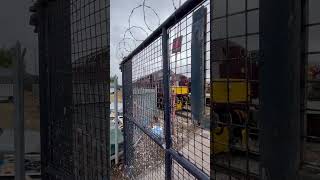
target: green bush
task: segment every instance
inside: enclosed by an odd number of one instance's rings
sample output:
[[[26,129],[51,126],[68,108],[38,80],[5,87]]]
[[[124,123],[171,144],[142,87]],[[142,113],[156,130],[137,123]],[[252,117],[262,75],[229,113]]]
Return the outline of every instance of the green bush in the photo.
[[[11,52],[10,51],[10,50],[4,48],[0,48],[0,67],[9,68],[13,66],[13,56]]]

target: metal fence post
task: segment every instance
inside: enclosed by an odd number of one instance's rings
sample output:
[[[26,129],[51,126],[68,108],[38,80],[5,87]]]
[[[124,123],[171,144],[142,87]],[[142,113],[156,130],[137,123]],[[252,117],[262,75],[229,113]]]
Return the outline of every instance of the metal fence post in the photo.
[[[215,129],[214,116],[214,100],[213,102],[214,97],[213,93],[212,88],[214,81],[214,71],[212,67],[213,65],[214,67],[213,59],[214,61],[214,55],[213,51],[214,47],[214,40],[213,36],[214,30],[213,32],[214,26],[213,22],[214,16],[214,10],[213,12],[214,6],[214,0],[210,0],[210,45],[210,90],[210,178],[213,178],[215,174],[214,167],[215,163],[214,148],[214,135],[213,130]]]
[[[276,179],[291,180],[298,179],[298,171],[300,160],[300,79],[300,63],[301,53],[300,49],[301,17],[301,4],[300,0],[260,0],[260,24],[261,36],[260,46],[261,50],[260,75],[261,108],[260,110],[261,132],[262,176],[266,179]]]
[[[170,104],[170,92],[169,88],[170,78],[170,66],[168,54],[168,37],[169,39],[168,33],[166,28],[162,28],[162,46],[163,66],[163,77],[164,97],[164,118],[165,134],[166,150],[170,149],[172,145],[171,133],[171,129]],[[166,180],[170,180],[172,176],[172,158],[170,154],[167,150],[165,153],[165,176]]]
[[[41,177],[43,178],[47,178],[46,174],[48,153],[48,132],[49,110],[49,104],[47,100],[49,99],[48,96],[48,83],[47,83],[49,79],[48,72],[48,7],[46,6],[41,6],[40,9],[40,20],[39,43],[39,57],[39,87],[41,91],[40,96],[40,119],[41,133],[40,131],[41,137],[41,170],[42,174]]]
[[[46,29],[47,25],[47,7],[45,3],[37,3],[34,5],[37,10],[38,24],[38,29],[39,59],[39,87],[40,121],[40,131],[41,137],[40,135],[41,149],[41,170],[42,174],[41,175],[42,179],[46,179],[45,172],[46,172],[47,160],[46,162],[47,154],[47,136],[48,130],[47,132],[48,126],[48,108],[46,99],[47,97],[47,86],[46,84],[48,75],[47,72],[47,33]]]
[[[118,78],[116,75],[114,78],[114,103],[115,119],[115,164],[118,164],[118,121],[119,123],[118,118]]]
[[[24,66],[23,58],[25,51],[23,54],[21,50],[21,44],[17,43],[14,50],[15,58],[15,68],[16,66],[15,73],[15,93],[14,97],[15,109],[15,119],[14,136],[15,158],[15,180],[25,180],[24,152],[25,148],[24,147],[24,86],[23,88],[24,80],[24,70],[23,66]]]
[[[124,156],[126,168],[124,169],[128,172],[125,173],[130,177],[131,176],[131,172],[130,168],[131,164],[131,160],[132,160],[134,155],[132,149],[131,149],[133,145],[133,127],[132,123],[129,118],[132,117],[132,106],[133,108],[132,99],[132,93],[133,95],[132,86],[132,64],[131,60],[125,63],[121,64],[122,77],[123,101],[123,124],[124,134],[123,132],[124,140]]]

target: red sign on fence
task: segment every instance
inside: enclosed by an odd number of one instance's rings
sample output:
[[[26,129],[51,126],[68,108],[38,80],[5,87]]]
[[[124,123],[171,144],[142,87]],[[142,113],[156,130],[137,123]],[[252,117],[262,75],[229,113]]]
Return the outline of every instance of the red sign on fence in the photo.
[[[181,52],[182,40],[182,36],[180,36],[178,37],[173,40],[172,47],[172,54],[176,53]]]

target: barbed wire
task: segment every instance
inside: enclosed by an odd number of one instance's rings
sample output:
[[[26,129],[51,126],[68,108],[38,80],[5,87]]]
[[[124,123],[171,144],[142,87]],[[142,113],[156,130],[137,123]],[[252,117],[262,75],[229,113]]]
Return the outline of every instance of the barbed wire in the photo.
[[[175,0],[171,0],[172,4],[174,8],[174,10],[177,10],[178,8],[175,3]],[[179,0],[179,8],[181,5],[181,0]]]
[[[131,11],[128,18],[128,26],[126,30],[125,30],[122,38],[118,43],[116,53],[117,57],[120,62],[124,58],[136,48],[144,39],[148,37],[150,33],[151,33],[159,26],[160,26],[161,21],[160,17],[158,13],[151,5],[147,4],[147,0],[141,0],[141,3],[134,7]],[[142,10],[143,16],[143,25],[133,25],[132,22],[132,18],[133,18],[136,11],[139,11],[137,10]],[[157,20],[152,22],[157,22],[157,26],[153,29],[147,20],[147,11],[149,11],[154,15]],[[178,5],[174,2],[177,0],[171,0],[174,11],[178,9]],[[138,33],[140,36],[144,34],[143,38],[138,38]],[[181,0],[179,0],[179,6],[181,6]]]
[[[146,20],[146,8],[150,9],[156,16],[158,20],[158,27],[160,24],[160,18],[156,11],[152,8],[144,3],[147,1],[145,0],[143,2],[142,10],[143,9],[144,22],[147,28],[151,31],[153,31],[153,29],[151,29]]]
[[[136,42],[137,41],[132,38],[127,37],[123,38],[119,41],[119,42],[117,46],[117,50],[116,53],[118,54],[116,54],[119,59],[122,59],[127,54],[133,51],[136,46],[137,48]],[[131,45],[129,42],[130,40],[132,43]]]

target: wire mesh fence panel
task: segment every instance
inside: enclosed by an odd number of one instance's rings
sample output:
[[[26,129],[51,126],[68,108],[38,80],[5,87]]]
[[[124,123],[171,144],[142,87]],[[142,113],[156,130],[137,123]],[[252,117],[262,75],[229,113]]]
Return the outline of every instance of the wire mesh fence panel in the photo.
[[[207,26],[208,11],[204,11],[209,1],[188,1],[176,11],[174,15],[170,16],[164,24],[159,27],[143,42],[125,58],[121,65],[123,75],[124,103],[124,125],[126,174],[133,179],[209,179],[210,169],[210,119],[210,108],[206,113],[207,120],[203,120],[205,123],[192,122],[191,113],[197,110],[191,110],[190,99],[190,90],[191,64],[186,62],[191,54],[191,40],[192,32],[199,32],[196,22],[202,19],[203,27]],[[207,55],[210,50],[205,48],[205,44],[210,40],[208,36],[203,42],[202,50],[207,50],[202,53]],[[203,10],[196,15],[198,19],[193,18],[193,13],[199,10]],[[209,29],[202,28],[205,35],[209,34]],[[204,73],[209,74],[209,70],[202,69]],[[210,77],[203,75],[202,78],[210,79]],[[203,89],[200,93],[204,93],[205,85]],[[198,50],[195,43],[196,52]],[[177,55],[174,59],[173,55]]]
[[[131,134],[130,141],[128,138],[126,144],[127,156],[127,165],[129,169],[129,175],[131,178],[146,179],[158,179],[164,176],[164,150],[159,145],[163,140],[163,126],[164,122],[163,117],[163,109],[162,98],[163,94],[162,81],[162,50],[161,37],[153,41],[150,45],[146,47],[129,61],[131,67],[129,69],[123,68],[125,81],[129,80],[131,83],[131,87],[127,87],[128,82],[125,82],[124,91],[131,91],[124,93],[125,97],[125,126],[125,134]],[[158,144],[154,142],[144,133],[147,133],[157,139]],[[128,71],[131,71],[129,77]],[[146,132],[141,131],[142,128]]]
[[[42,152],[42,171],[44,179],[107,179],[109,176],[109,105],[109,21],[109,0],[59,0],[46,2],[37,1],[32,11],[38,14],[38,25],[35,30],[39,33],[40,55],[40,76],[41,126],[42,130],[41,134]]]
[[[133,92],[132,101],[133,105],[132,114],[132,120],[151,132],[162,142],[163,136],[163,126],[164,122],[162,106],[163,106],[162,99],[163,101],[163,88],[162,84],[163,80],[162,63],[162,44],[161,37],[159,37],[148,46],[143,49],[142,51],[132,58],[132,88]]]
[[[317,6],[319,8],[320,2],[315,0],[302,0],[304,10],[303,17],[303,31],[304,39],[302,73],[303,92],[305,92],[305,96],[302,97],[303,106],[302,108],[303,116],[302,120],[304,125],[303,140],[304,140],[303,147],[303,164],[314,169],[319,169],[320,165],[320,136],[319,132],[320,126],[320,88],[320,43],[319,39],[320,35],[320,17],[317,11]]]
[[[109,21],[107,18],[109,10],[109,1],[103,0],[86,1],[82,0],[71,0],[71,29],[72,51],[73,99],[74,147],[74,151],[75,179],[106,179],[110,175],[107,170],[109,167],[109,113],[109,99],[108,95],[109,89],[109,44],[109,32],[108,28]]]
[[[189,12],[186,16],[174,25],[168,29],[169,40],[170,74],[170,89],[171,111],[171,119],[173,142],[173,148],[205,173],[210,175],[210,104],[206,104],[206,99],[210,101],[210,40],[210,28],[209,20],[210,16],[209,1],[205,1],[202,5]]]
[[[173,170],[172,179],[175,180],[181,180],[179,179],[188,180],[194,180],[198,179],[196,178],[185,169],[177,162],[173,160],[173,165],[172,165]]]
[[[212,129],[212,142],[213,142],[211,163],[214,170],[212,173],[213,178],[218,179],[252,179],[259,178],[260,174],[259,151],[259,119],[256,117],[259,110],[259,84],[258,69],[262,67],[259,64],[259,0],[242,0],[238,1],[228,0],[213,0],[212,5],[212,9],[213,13],[211,18],[212,38],[211,50],[213,51],[210,61],[211,73],[211,99],[210,103],[211,107]]]
[[[147,180],[152,179],[159,180],[164,179],[165,174],[164,169],[164,149],[163,149],[137,127],[133,126],[134,128],[134,141],[132,149],[134,149],[132,158],[131,163],[129,169],[130,172],[129,179],[143,179]]]

